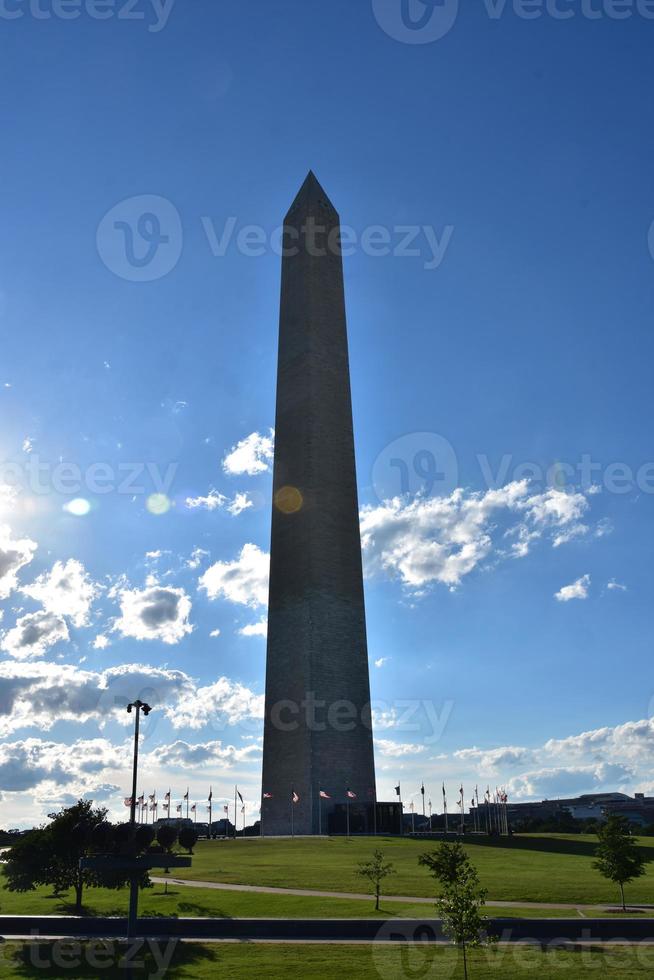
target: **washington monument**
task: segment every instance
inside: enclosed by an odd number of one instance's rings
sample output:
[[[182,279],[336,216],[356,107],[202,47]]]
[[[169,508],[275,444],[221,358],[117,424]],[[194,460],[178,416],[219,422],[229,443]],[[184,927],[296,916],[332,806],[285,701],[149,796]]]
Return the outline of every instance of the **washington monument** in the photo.
[[[263,834],[315,834],[327,831],[329,813],[335,804],[348,802],[348,789],[360,802],[373,803],[376,798],[362,567],[339,215],[313,174],[309,173],[285,219],[279,339],[262,793]]]

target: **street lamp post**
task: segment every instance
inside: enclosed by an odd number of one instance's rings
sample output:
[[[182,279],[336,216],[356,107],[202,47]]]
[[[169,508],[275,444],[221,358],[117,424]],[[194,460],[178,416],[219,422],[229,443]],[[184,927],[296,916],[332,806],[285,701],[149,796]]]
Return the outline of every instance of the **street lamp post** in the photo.
[[[146,718],[152,709],[147,703],[137,700],[127,705],[127,713],[135,712],[135,722],[132,791],[130,811],[130,820],[132,839],[134,838],[135,832],[136,797],[137,791],[139,737],[140,718],[141,710]],[[128,926],[128,938],[133,938],[136,931],[138,912],[138,888],[139,876],[136,872],[131,875]]]

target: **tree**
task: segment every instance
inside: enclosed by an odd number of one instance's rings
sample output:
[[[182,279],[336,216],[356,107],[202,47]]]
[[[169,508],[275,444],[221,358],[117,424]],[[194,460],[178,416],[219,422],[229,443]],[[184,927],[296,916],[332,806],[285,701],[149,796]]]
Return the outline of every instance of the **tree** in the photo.
[[[198,836],[194,828],[186,826],[181,828],[178,839],[179,845],[188,851],[189,855],[193,853],[193,849],[198,840]]]
[[[178,832],[175,826],[167,824],[163,824],[158,827],[156,834],[157,841],[166,852],[170,852],[177,841],[178,836]]]
[[[608,817],[604,825],[599,828],[598,835],[600,842],[596,852],[597,860],[593,862],[593,867],[607,879],[619,885],[621,894],[622,908],[626,912],[624,886],[645,873],[645,860],[638,849],[636,840],[629,833],[628,823],[625,818],[615,815]]]
[[[92,807],[91,801],[81,800],[74,806],[49,815],[50,823],[21,836],[8,852],[4,869],[8,890],[22,892],[34,890],[39,885],[52,886],[56,895],[74,888],[76,913],[81,915],[84,887],[121,888],[130,880],[125,872],[80,870],[79,860],[98,851],[110,850],[120,853],[128,844],[121,841],[120,828],[111,828],[106,821],[107,809]],[[140,881],[142,886],[149,886],[149,877],[145,873]]]
[[[375,901],[376,899],[375,908],[379,912],[380,905],[381,885],[384,879],[389,876],[396,873],[394,866],[390,863],[385,863],[383,853],[377,848],[373,853],[372,860],[368,862],[361,862],[356,872],[357,875],[370,881],[374,887]]]
[[[459,842],[450,843],[442,842],[434,852],[424,854],[419,857],[419,864],[428,868],[432,876],[442,885],[450,884],[458,880],[463,870],[470,863],[465,850]]]
[[[106,810],[98,808],[94,810],[90,801],[80,801],[76,805],[49,816],[51,823],[27,834],[13,845],[8,855],[4,869],[8,889],[12,891],[31,891],[38,885],[48,885],[53,887],[56,895],[72,887],[75,891],[75,905],[77,914],[81,914],[84,885],[94,884],[94,873],[80,871],[79,862],[88,852],[90,835],[95,827],[105,822]]]
[[[467,957],[469,948],[479,946],[489,941],[486,933],[487,921],[482,914],[487,892],[480,884],[477,872],[461,844],[444,842],[433,853],[422,855],[418,863],[429,868],[432,875],[441,885],[442,891],[436,903],[442,922],[443,931],[462,951],[465,980],[469,977]]]

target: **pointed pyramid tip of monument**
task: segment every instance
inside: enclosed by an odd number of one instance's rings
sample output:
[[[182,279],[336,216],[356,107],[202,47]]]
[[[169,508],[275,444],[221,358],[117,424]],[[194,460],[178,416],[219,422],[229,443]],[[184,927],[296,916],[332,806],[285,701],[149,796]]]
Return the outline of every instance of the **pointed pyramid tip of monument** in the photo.
[[[301,206],[304,211],[316,206],[332,211],[336,214],[336,209],[312,169],[310,169],[295,198],[289,210],[289,214]]]

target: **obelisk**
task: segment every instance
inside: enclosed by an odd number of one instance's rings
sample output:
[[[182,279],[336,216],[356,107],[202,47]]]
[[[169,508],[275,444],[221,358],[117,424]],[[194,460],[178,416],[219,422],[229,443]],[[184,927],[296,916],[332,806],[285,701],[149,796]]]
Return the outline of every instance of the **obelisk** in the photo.
[[[329,811],[337,803],[345,803],[348,788],[360,802],[374,802],[376,797],[362,566],[339,215],[313,174],[309,173],[287,216],[284,225],[278,364],[262,788],[262,815],[264,835],[313,834],[327,830]]]

